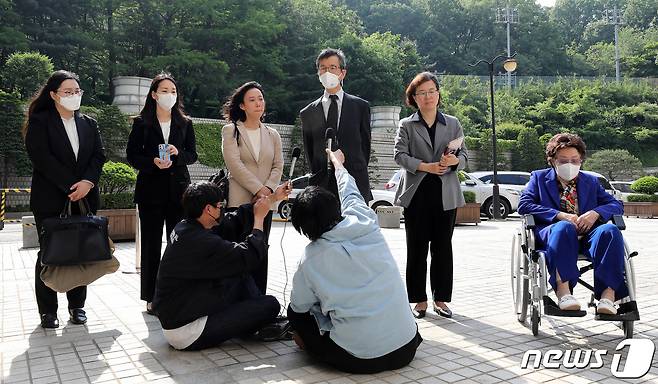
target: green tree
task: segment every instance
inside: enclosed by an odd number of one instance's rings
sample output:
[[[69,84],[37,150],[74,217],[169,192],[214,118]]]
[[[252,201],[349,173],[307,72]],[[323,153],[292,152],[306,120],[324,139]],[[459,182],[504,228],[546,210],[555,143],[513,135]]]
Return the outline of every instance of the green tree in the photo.
[[[528,172],[546,167],[546,163],[544,153],[544,149],[534,128],[523,127],[520,131],[517,138],[516,150],[513,154],[513,159],[516,163],[513,168],[522,171],[528,171]]]
[[[486,129],[481,132],[480,141],[481,145],[478,154],[478,170],[493,170],[493,153],[492,130]],[[507,161],[503,153],[503,149],[501,145],[501,141],[497,139],[497,145],[496,147],[497,151],[496,155],[497,161],[497,169],[501,170],[506,168]]]
[[[605,176],[610,180],[629,179],[633,179],[643,174],[641,161],[626,150],[617,149],[613,150],[607,149],[596,152],[587,159],[585,163],[585,168],[599,173]]]
[[[48,56],[36,52],[21,52],[11,54],[6,62],[2,71],[2,76],[4,88],[10,91],[16,90],[22,98],[25,99],[33,95],[46,81],[53,71],[53,64]]]
[[[31,165],[24,146],[21,131],[21,127],[24,119],[23,112],[23,103],[17,93],[7,93],[0,90],[0,120],[3,126],[0,130],[0,142],[3,142],[0,146],[0,156],[3,160],[4,167],[2,184],[4,188],[8,187],[7,183],[7,179],[10,169],[16,169],[19,175],[26,175],[30,173],[31,169]]]
[[[83,112],[96,119],[101,135],[105,149],[106,156],[109,160],[118,161],[125,159],[125,147],[130,131],[130,125],[129,118],[126,114],[122,113],[116,105],[101,105],[97,107],[83,107]]]

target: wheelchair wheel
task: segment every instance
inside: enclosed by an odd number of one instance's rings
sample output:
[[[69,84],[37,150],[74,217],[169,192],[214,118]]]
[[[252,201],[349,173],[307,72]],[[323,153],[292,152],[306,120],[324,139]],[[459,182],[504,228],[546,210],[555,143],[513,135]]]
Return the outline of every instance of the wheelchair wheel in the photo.
[[[529,280],[524,277],[528,269],[528,260],[524,255],[520,245],[521,241],[521,235],[520,233],[514,236],[513,240],[511,260],[511,284],[515,309],[518,321],[522,323],[526,321],[528,307],[530,299],[529,286]]]
[[[532,332],[534,336],[537,336],[538,334],[540,320],[538,307],[534,306],[533,305],[531,317],[532,328]]]
[[[624,332],[624,338],[629,339],[633,338],[634,326],[634,321],[622,321],[622,328]]]

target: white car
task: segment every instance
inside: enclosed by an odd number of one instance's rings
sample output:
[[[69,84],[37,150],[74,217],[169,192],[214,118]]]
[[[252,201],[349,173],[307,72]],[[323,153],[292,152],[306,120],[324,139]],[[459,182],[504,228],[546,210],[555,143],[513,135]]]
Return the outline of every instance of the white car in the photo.
[[[519,171],[497,171],[497,184],[502,188],[515,189],[522,193],[530,179],[531,174],[529,172]],[[470,172],[470,174],[487,184],[493,184],[493,171],[479,171],[475,172]]]
[[[461,183],[462,191],[470,191],[475,193],[475,198],[476,202],[481,204],[481,212],[491,219],[493,216],[493,184],[488,184],[483,182],[479,179],[466,172],[462,172],[465,178]],[[505,218],[511,213],[517,210],[521,192],[513,188],[499,187],[500,209],[500,214],[501,218]]]
[[[622,201],[627,202],[628,200],[628,196],[632,194],[637,194],[631,188],[631,184],[632,186],[633,182],[623,181],[611,181],[610,183],[613,188],[618,192]]]
[[[308,173],[307,175],[301,176],[292,180],[293,188],[287,200],[284,200],[279,203],[278,210],[279,216],[283,219],[288,219],[293,202],[294,203],[296,196],[304,190],[308,185],[310,175]],[[383,206],[393,206],[394,204],[395,190],[392,191],[388,190],[370,190],[374,198],[369,202],[369,206],[374,210],[378,207]]]
[[[583,170],[582,172],[590,174],[596,176],[603,187],[605,191],[612,195],[615,199],[620,200],[622,200],[622,193],[618,190],[612,185],[611,184],[606,177],[596,172],[590,171],[585,171]]]

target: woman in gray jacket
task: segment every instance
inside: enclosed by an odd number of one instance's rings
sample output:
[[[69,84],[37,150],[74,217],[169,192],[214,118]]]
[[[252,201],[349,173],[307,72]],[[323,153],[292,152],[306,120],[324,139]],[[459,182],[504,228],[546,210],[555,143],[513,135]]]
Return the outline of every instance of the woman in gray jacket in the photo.
[[[416,303],[413,313],[416,318],[423,318],[428,307],[426,294],[427,254],[429,248],[431,257],[430,278],[434,311],[443,317],[451,317],[452,313],[446,303],[451,301],[453,274],[451,241],[456,215],[456,208],[465,205],[457,173],[467,165],[467,151],[463,141],[463,129],[455,117],[441,113],[438,109],[440,102],[440,91],[437,77],[429,72],[417,74],[406,89],[406,103],[419,111],[401,120],[395,141],[394,155],[396,163],[406,171],[396,193],[396,204],[404,207],[405,226],[407,247],[406,283],[409,302]]]

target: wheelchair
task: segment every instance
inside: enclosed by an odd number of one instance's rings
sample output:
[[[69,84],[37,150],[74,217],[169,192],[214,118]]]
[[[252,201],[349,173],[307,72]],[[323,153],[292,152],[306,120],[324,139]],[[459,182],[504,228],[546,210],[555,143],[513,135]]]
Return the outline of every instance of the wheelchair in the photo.
[[[536,249],[534,232],[535,224],[533,215],[523,215],[521,229],[514,234],[511,255],[511,281],[515,311],[519,322],[524,323],[529,315],[533,336],[538,335],[542,316],[583,317],[588,313],[584,310],[576,311],[564,311],[548,296],[553,290],[548,282],[549,276],[544,250]],[[632,257],[637,256],[637,252],[630,252],[626,241],[624,241],[625,259],[625,279],[629,295],[618,302],[618,311],[616,315],[596,314],[594,319],[604,321],[619,321],[624,334],[625,338],[633,338],[634,321],[639,320],[639,314],[635,298],[636,284]],[[579,269],[580,273],[579,284],[589,289],[592,293],[588,307],[596,307],[593,286],[581,279],[586,272],[593,269],[593,263],[587,259],[584,255],[580,254],[578,258],[579,266],[585,262]],[[615,215],[611,220],[620,230],[626,229],[622,215]]]

